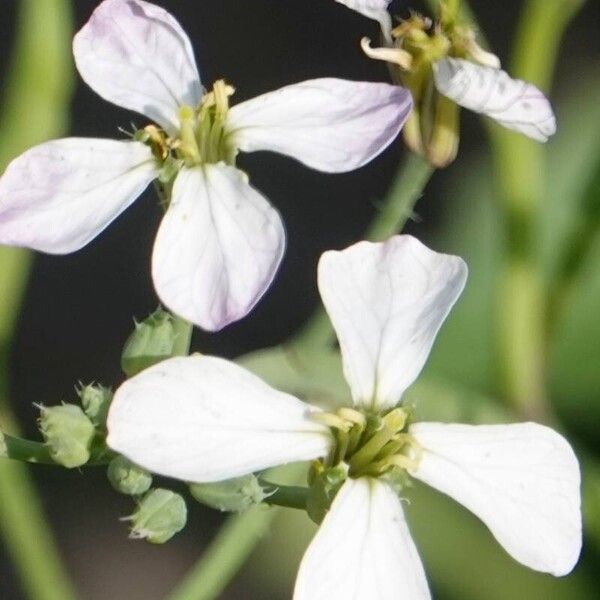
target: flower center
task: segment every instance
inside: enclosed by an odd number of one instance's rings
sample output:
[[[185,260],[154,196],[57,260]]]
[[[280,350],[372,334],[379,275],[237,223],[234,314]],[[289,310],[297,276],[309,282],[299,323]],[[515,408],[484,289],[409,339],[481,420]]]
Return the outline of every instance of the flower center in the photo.
[[[222,80],[218,80],[213,84],[213,89],[202,97],[197,107],[181,106],[178,111],[179,129],[177,136],[171,137],[154,125],[149,125],[135,133],[134,138],[150,146],[155,157],[162,165],[160,179],[163,183],[170,181],[178,170],[184,165],[189,167],[223,161],[230,165],[234,164],[236,151],[228,139],[225,127],[227,114],[229,109],[229,98],[236,90]]]
[[[227,84],[222,80],[218,80],[214,85],[212,91],[204,95],[196,109],[186,106],[179,108],[180,132],[179,143],[176,147],[177,155],[189,165],[193,165],[223,161],[232,164],[235,157],[235,151],[227,142],[225,128],[226,119],[229,108],[229,98],[235,91],[233,87]]]
[[[395,408],[385,414],[365,412],[350,408],[342,408],[334,413],[318,413],[314,415],[315,419],[331,428],[336,442],[328,457],[314,466],[317,472],[331,468],[343,463],[347,465],[349,477],[369,476],[378,477],[392,471],[414,470],[418,467],[421,451],[419,444],[407,431],[408,427],[409,414],[407,410],[402,408]]]

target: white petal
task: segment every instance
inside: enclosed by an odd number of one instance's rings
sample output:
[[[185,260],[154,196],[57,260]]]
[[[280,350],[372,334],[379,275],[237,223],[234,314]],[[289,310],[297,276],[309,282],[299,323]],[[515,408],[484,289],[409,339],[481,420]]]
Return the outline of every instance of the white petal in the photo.
[[[504,71],[488,66],[479,65],[462,59],[448,58],[434,63],[434,71],[435,83],[438,91],[461,106],[493,118],[503,126],[521,133],[543,143],[556,132],[556,122],[550,103],[540,90],[534,86],[521,80],[513,79]]]
[[[356,480],[348,479],[338,493],[330,509],[302,560],[295,587],[294,600],[428,600],[430,595],[422,564],[409,532],[399,499],[388,485],[373,479],[361,478]]]
[[[387,42],[391,42],[391,37],[392,21],[391,16],[388,11],[388,7],[392,0],[337,0],[336,1],[361,14],[380,23],[383,35]]]
[[[549,428],[533,423],[488,426],[450,425],[438,423],[419,423],[411,427],[410,432],[422,446],[424,451],[417,471],[412,475],[458,501],[478,516],[487,526],[498,541],[514,559],[533,569],[559,576],[569,573],[577,562],[581,547],[580,476],[577,458],[564,438]]]
[[[183,105],[196,106],[203,92],[192,47],[188,37],[179,24],[167,11],[153,4],[139,0],[105,0],[96,9],[87,23],[74,37],[73,48],[76,65],[84,81],[103,98],[122,107],[144,114],[173,135],[178,129],[177,108]]]
[[[0,180],[0,244],[22,246],[54,254],[64,254],[78,250],[94,238],[136,199],[157,174],[156,164],[149,147],[137,142],[76,138],[67,138],[42,144],[32,148],[14,160],[8,167]]]
[[[393,406],[399,401],[404,391],[418,376],[427,358],[438,330],[463,289],[467,274],[466,264],[458,257],[435,253],[410,235],[393,236],[385,243],[360,242],[342,251],[329,251],[323,254],[319,262],[318,279],[320,293],[337,334],[343,356],[344,372],[356,404],[371,407]]]
[[[229,361],[213,357],[195,355],[169,359],[149,368],[122,384],[115,393],[108,416],[108,445],[137,464],[155,473],[187,481],[204,482],[223,480],[289,462],[315,459],[328,453],[331,443],[329,429],[309,419],[312,407],[293,397],[273,389],[251,373]]]
[[[251,310],[269,286],[274,277],[284,252],[285,232],[279,214],[248,182],[244,174],[235,168],[219,163],[196,168],[184,168],[175,179],[172,202],[161,224],[155,243],[152,265],[154,283],[161,301],[174,312],[201,327],[213,331],[242,318]]]
[[[398,86],[381,83],[358,82],[329,78],[322,78],[287,86],[232,107],[228,115],[228,130],[235,146],[244,151],[270,150],[293,157],[310,167],[327,172],[343,172],[352,170],[364,165],[384,150],[396,137],[411,110],[412,100],[409,91]]]

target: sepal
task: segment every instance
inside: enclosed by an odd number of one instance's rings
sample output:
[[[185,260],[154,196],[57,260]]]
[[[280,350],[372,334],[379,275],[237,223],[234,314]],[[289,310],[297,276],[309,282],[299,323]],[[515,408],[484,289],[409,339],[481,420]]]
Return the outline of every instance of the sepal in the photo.
[[[244,512],[254,505],[259,504],[274,491],[272,486],[263,487],[254,473],[244,476],[238,477],[219,482],[190,484],[189,488],[192,495],[196,500],[212,508],[225,512]]]
[[[187,508],[184,500],[180,495],[166,489],[158,488],[146,494],[139,504],[135,513],[125,519],[131,521],[131,528],[130,537],[134,539],[144,539],[150,543],[161,544],[166,542],[183,529],[187,521]]]

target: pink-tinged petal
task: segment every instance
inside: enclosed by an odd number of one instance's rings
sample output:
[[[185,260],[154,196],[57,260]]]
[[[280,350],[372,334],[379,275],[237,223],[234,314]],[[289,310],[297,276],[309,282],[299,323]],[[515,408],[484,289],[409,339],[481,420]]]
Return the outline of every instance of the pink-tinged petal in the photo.
[[[169,359],[149,368],[122,384],[117,390],[111,405],[107,422],[108,434],[107,445],[137,464],[155,473],[187,481],[198,482],[220,481],[285,463],[320,458],[329,452],[332,442],[330,431],[310,418],[311,412],[317,410],[290,395],[277,391],[249,372],[231,362],[215,357],[194,355]]]
[[[510,78],[508,74],[500,69],[476,64],[466,60],[448,58],[434,63],[435,84],[439,92],[465,108],[487,115],[505,127],[514,130],[540,142],[544,142],[556,132],[556,121],[550,103],[541,91],[533,85],[520,80]]]
[[[387,9],[392,0],[337,0],[335,1],[361,14],[380,23],[383,36],[387,43],[392,43],[392,38],[391,34],[392,26],[392,18]]]
[[[360,242],[342,251],[328,251],[321,256],[318,269],[318,281],[320,293],[337,334],[341,349],[345,375],[351,389],[355,404],[373,408],[391,407],[398,403],[404,391],[418,376],[427,358],[439,329],[463,289],[467,275],[467,267],[460,258],[434,252],[410,235],[393,236],[385,243]]]
[[[66,254],[80,249],[93,239],[136,199],[157,175],[157,166],[150,149],[140,142],[77,138],[67,138],[38,145],[15,159],[8,167],[0,180],[0,244],[26,247],[52,254]]]
[[[361,478],[356,480],[348,479],[341,488],[302,560],[295,587],[294,600],[430,600],[430,595],[423,567],[409,531],[399,499],[388,485],[375,479]]]
[[[355,169],[367,163],[383,151],[396,137],[412,109],[412,100],[409,91],[398,86],[381,83],[358,82],[329,78],[322,78],[287,86],[232,107],[228,115],[227,129],[234,145],[243,151],[269,150],[290,156],[315,169],[327,172],[343,172]]]
[[[558,576],[566,575],[574,568],[579,556],[582,542],[581,519],[580,474],[578,462],[568,442],[552,429],[533,423],[506,425],[480,426],[434,423],[418,423],[411,427],[410,432],[424,449],[419,466],[411,475],[446,494],[465,506],[482,520],[498,541],[513,558],[530,568]]]
[[[154,248],[152,267],[154,283],[161,301],[172,311],[206,330],[215,331],[245,316],[254,306],[272,282],[282,258],[285,246],[285,232],[279,214],[260,193],[250,186],[244,173],[220,162],[195,168],[184,168],[177,176],[173,190],[173,199],[159,229]]]
[[[145,115],[173,135],[178,129],[177,108],[183,105],[196,106],[203,93],[192,47],[188,37],[179,24],[167,11],[153,4],[139,0],[105,0],[96,9],[89,20],[74,38],[73,48],[76,65],[84,81],[103,98],[110,102]]]

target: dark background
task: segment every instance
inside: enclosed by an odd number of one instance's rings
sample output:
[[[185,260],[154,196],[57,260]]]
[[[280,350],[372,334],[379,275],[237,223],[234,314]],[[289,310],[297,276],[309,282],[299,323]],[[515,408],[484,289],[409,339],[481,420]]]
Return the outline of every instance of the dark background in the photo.
[[[35,434],[35,402],[49,404],[74,400],[74,383],[96,380],[108,385],[118,384],[120,350],[132,327],[132,317],[142,318],[158,305],[149,274],[149,256],[161,213],[152,192],[148,192],[95,241],[79,252],[65,257],[36,256],[13,350],[11,390],[14,407],[27,433]],[[329,0],[162,0],[159,4],[175,14],[193,41],[202,78],[207,88],[216,78],[224,78],[237,88],[234,103],[300,80],[326,76],[388,82],[386,67],[363,56],[357,43],[364,34],[377,38],[377,25]],[[324,249],[343,247],[358,240],[373,214],[374,204],[385,194],[403,149],[399,141],[368,166],[346,175],[318,174],[291,160],[274,154],[258,153],[240,157],[239,164],[249,172],[253,185],[263,192],[282,214],[288,233],[288,248],[279,276],[251,316],[217,334],[194,333],[193,347],[199,351],[231,357],[284,340],[304,322],[317,302],[314,267]],[[102,470],[71,471],[36,466],[32,471],[68,566],[85,599],[126,598],[161,598],[193,563],[219,525],[222,516],[190,502],[190,521],[184,532],[163,548],[127,540],[126,526],[117,519],[131,511],[131,501],[112,492]],[[143,118],[106,103],[79,81],[72,105],[71,135],[119,138],[118,126],[127,127],[131,120],[143,126]],[[472,3],[484,32],[504,63],[521,1],[481,1]],[[561,52],[557,82],[598,44],[598,6],[589,1],[570,29]],[[420,222],[408,226],[426,241],[448,208],[447,171],[437,173],[417,207]],[[462,157],[449,170],[459,170],[472,153],[486,152],[482,129],[475,116],[463,114]],[[18,3],[8,0],[0,18],[0,71],[5,75]],[[21,598],[7,557],[0,547],[0,598]],[[226,598],[262,598],[261,592],[251,590],[251,578],[242,576],[228,591]],[[76,24],[79,29],[98,3],[94,0],[76,0]],[[397,15],[406,16],[406,2],[393,2]]]

